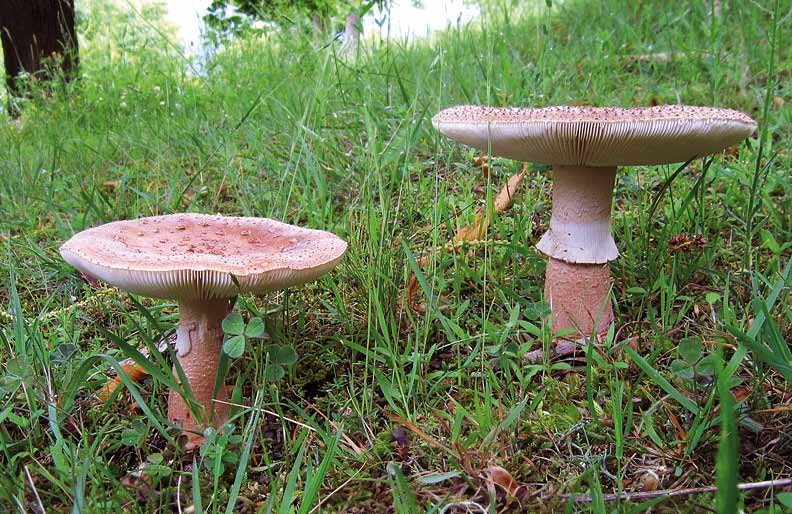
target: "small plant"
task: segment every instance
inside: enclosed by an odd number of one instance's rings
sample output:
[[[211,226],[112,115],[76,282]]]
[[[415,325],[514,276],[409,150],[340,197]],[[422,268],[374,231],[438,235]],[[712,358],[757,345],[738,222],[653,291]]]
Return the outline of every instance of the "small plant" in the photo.
[[[246,324],[239,312],[232,312],[222,322],[223,331],[228,336],[223,345],[223,351],[231,358],[238,358],[243,355],[247,339],[269,339],[263,320],[259,317],[253,317]],[[290,346],[273,344],[265,347],[268,364],[265,377],[268,382],[277,382],[285,376],[285,368],[296,363],[298,359],[296,352]]]
[[[674,374],[678,376],[688,388],[694,389],[697,384],[710,382],[715,373],[715,355],[706,353],[700,337],[686,337],[679,342],[678,351],[678,358],[671,362],[671,368]]]
[[[30,359],[25,356],[17,356],[7,360],[5,364],[6,372],[0,378],[0,397],[14,394],[23,385],[31,385],[34,374],[34,371],[30,363]]]
[[[161,479],[171,476],[172,472],[172,467],[166,463],[162,453],[152,453],[147,456],[146,461],[147,461],[141,468],[142,475],[146,476],[149,482],[154,485],[158,484]]]
[[[204,459],[204,466],[216,476],[222,475],[225,469],[225,465],[235,466],[238,461],[238,453],[233,451],[229,451],[229,449],[237,446],[242,442],[243,436],[234,434],[235,428],[232,423],[227,423],[219,429],[212,427],[208,427],[203,434],[207,441],[204,445],[200,447],[200,454]]]
[[[121,444],[135,448],[142,448],[144,445],[149,433],[149,425],[142,420],[138,419],[133,419],[131,423],[130,427],[123,429],[121,437]]]
[[[792,493],[788,492],[783,492],[775,495],[775,502],[771,502],[766,509],[761,509],[756,511],[757,514],[786,514],[792,512]]]
[[[222,328],[224,332],[228,337],[223,344],[223,351],[230,357],[236,359],[243,355],[248,338],[255,339],[259,339],[267,337],[263,320],[259,317],[251,318],[246,324],[239,312],[230,312],[222,322]]]

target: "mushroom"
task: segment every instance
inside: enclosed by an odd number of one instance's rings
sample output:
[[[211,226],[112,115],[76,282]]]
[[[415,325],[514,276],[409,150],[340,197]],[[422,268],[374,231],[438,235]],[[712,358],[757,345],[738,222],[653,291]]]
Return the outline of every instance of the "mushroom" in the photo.
[[[203,443],[202,430],[207,425],[221,426],[227,418],[226,390],[221,386],[213,406],[212,395],[223,342],[221,323],[229,311],[229,300],[242,292],[260,294],[311,281],[333,269],[345,251],[347,242],[328,232],[302,228],[264,218],[227,217],[197,214],[172,214],[110,223],[80,232],[61,246],[60,253],[67,262],[85,274],[130,292],[149,297],[178,300],[180,316],[177,330],[176,355],[195,399],[203,408],[199,419],[194,418],[182,397],[174,391],[169,393],[168,416],[171,422],[181,426],[187,436],[187,449],[194,449]]]
[[[434,127],[450,138],[497,155],[517,160],[553,165],[553,205],[550,227],[537,245],[537,249],[549,257],[545,281],[545,298],[551,305],[553,331],[570,329],[579,338],[589,337],[595,330],[599,338],[606,333],[614,318],[609,295],[611,284],[608,262],[617,258],[619,253],[611,233],[611,204],[617,166],[666,164],[685,161],[717,152],[748,137],[756,128],[754,120],[744,113],[728,109],[671,105],[636,109],[563,106],[540,108],[499,108],[483,106],[455,106],[442,111],[432,119]]]

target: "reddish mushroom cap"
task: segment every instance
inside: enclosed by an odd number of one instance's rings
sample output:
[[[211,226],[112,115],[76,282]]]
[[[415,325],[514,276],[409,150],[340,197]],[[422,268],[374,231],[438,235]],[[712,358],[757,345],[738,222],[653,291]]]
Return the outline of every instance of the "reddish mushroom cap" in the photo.
[[[756,122],[744,113],[729,109],[672,105],[645,108],[607,108],[576,106],[562,106],[542,108],[500,108],[484,106],[456,106],[441,111],[432,120],[434,126],[446,136],[471,146],[485,150],[491,149],[493,154],[522,161],[558,165],[572,165],[597,167],[664,164],[685,161],[693,157],[715,153],[749,136],[756,128]]]
[[[76,234],[59,249],[66,261],[86,274],[128,291],[151,297],[184,300],[222,298],[248,292],[262,293],[301,284],[312,280],[331,270],[339,261],[346,249],[346,242],[329,232],[302,228],[265,218],[231,217],[197,214],[173,214],[105,224]]]

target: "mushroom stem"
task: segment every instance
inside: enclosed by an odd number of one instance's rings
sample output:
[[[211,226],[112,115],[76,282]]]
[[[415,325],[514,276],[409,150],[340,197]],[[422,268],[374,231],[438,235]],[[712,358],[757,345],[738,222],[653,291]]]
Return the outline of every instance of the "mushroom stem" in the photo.
[[[569,263],[550,257],[547,266],[545,285],[545,298],[551,306],[553,332],[570,329],[575,333],[566,335],[562,339],[577,339],[586,338],[595,333],[598,338],[606,334],[614,319],[611,301],[609,296],[611,283],[609,264],[583,264]]]
[[[616,167],[561,166],[556,164],[553,168],[553,208],[549,231],[544,234],[536,248],[551,257],[571,263],[605,263],[618,258],[618,251],[611,234],[611,210],[612,194],[615,181]]]
[[[545,298],[551,304],[553,331],[571,330],[575,333],[564,337],[568,339],[577,339],[590,336],[596,331],[597,336],[605,335],[614,318],[609,293],[611,282],[608,262],[618,257],[618,252],[611,233],[611,207],[616,167],[558,166],[554,166],[553,207],[550,228],[537,245],[538,249],[550,257],[547,268],[545,286]]]
[[[222,321],[227,314],[229,305],[228,298],[196,301],[181,301],[179,305],[180,313],[176,345],[178,361],[187,379],[194,398],[203,408],[199,419],[195,419],[183,398],[174,391],[170,391],[168,403],[168,417],[171,422],[182,427],[187,438],[186,449],[195,449],[205,441],[201,434],[207,426],[212,412],[211,422],[212,426],[220,426],[227,418],[227,405],[223,403],[213,402],[213,390],[221,355],[223,338]],[[224,402],[227,398],[226,387],[220,386],[216,399]],[[174,368],[174,375],[179,379]]]

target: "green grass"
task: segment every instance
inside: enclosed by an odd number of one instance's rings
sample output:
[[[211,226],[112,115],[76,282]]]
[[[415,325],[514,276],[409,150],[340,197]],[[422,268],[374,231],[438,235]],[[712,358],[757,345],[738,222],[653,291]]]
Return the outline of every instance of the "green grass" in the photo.
[[[196,512],[443,512],[462,512],[476,503],[492,512],[522,508],[634,511],[635,502],[603,502],[606,494],[640,491],[653,475],[666,488],[718,485],[720,503],[781,512],[771,492],[729,494],[730,484],[791,476],[790,405],[792,186],[791,2],[726,2],[720,19],[707,17],[705,1],[533,2],[519,13],[496,1],[474,25],[449,30],[432,41],[369,43],[358,56],[343,56],[337,44],[318,46],[296,29],[239,39],[211,59],[201,77],[164,40],[156,12],[133,13],[98,5],[82,14],[82,80],[54,86],[26,105],[19,123],[0,118],[0,358],[0,504],[5,512],[43,507],[52,512],[175,512],[193,505]],[[520,163],[496,159],[488,179],[473,165],[473,151],[442,138],[431,127],[430,116],[456,102],[538,106],[568,103],[631,106],[678,102],[732,107],[750,113],[760,122],[757,136],[710,160],[695,160],[678,174],[676,166],[624,168],[618,175],[612,227],[622,256],[612,264],[618,331],[581,361],[525,365],[522,354],[551,344],[542,297],[544,259],[533,248],[549,220],[550,172],[533,164],[517,202],[488,228],[486,242],[460,254],[438,254],[418,276],[425,315],[401,310],[404,287],[420,256],[442,245],[492,197]],[[185,211],[264,216],[335,232],[351,244],[337,270],[313,284],[261,298],[241,298],[238,307],[244,318],[262,317],[273,343],[294,347],[300,359],[273,384],[264,347],[251,340],[240,358],[231,361],[226,381],[234,386],[234,429],[216,433],[199,455],[184,455],[169,440],[176,436],[165,415],[170,370],[165,360],[151,359],[152,378],[124,389],[107,405],[96,400],[109,367],[172,334],[178,316],[174,305],[88,284],[58,257],[57,246],[75,232],[111,220]],[[717,504],[715,494],[660,502],[669,511],[692,511]],[[514,498],[485,478],[491,466],[502,466],[521,486]],[[684,53],[672,62],[630,63],[625,56],[657,52]],[[589,494],[593,503],[574,505],[549,492]],[[698,364],[711,355],[723,360],[715,373]],[[704,245],[679,245],[700,234]],[[721,412],[738,415],[722,428]]]

